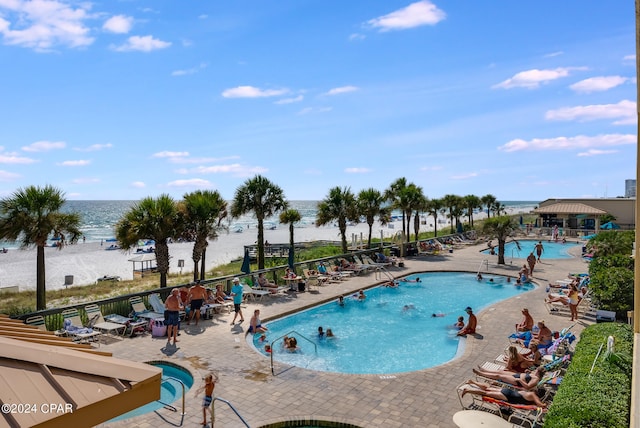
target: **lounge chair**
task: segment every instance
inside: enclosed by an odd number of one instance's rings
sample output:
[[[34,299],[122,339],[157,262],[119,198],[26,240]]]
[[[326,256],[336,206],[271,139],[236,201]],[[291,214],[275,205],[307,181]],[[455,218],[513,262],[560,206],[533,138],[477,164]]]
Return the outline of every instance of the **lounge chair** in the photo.
[[[97,341],[99,345],[99,338],[103,334],[90,328],[84,327],[78,311],[77,309],[67,309],[62,312],[63,320],[63,327],[67,335],[73,338],[74,341],[83,342],[88,342]]]
[[[550,302],[545,299],[545,306],[550,314],[555,315],[571,315],[569,306],[561,302]],[[592,306],[590,295],[591,290],[588,290],[584,296],[579,300],[577,307],[577,311],[579,316],[583,316],[589,312],[595,312],[596,308]]]
[[[97,305],[93,304],[91,305],[87,305],[84,309],[89,319],[89,326],[94,329],[118,338],[123,338],[127,328],[126,325],[105,321],[100,309]]]
[[[247,297],[245,298],[250,298],[256,300],[256,299],[260,300],[266,295],[270,294],[270,292],[266,290],[260,289],[255,289],[246,284],[242,283],[243,289],[243,295]]]
[[[153,312],[160,313],[164,314],[165,309],[165,305],[158,293],[153,293],[149,295],[148,300],[152,308]],[[179,316],[181,320],[184,320],[186,316],[186,311],[184,310],[179,311]]]
[[[25,324],[37,327],[40,330],[45,331],[49,331],[46,325],[44,317],[40,315],[36,315],[28,318],[25,320]],[[52,332],[57,336],[65,336],[66,332],[63,329]]]
[[[153,311],[148,309],[140,296],[132,296],[129,300],[133,310],[133,315],[138,318],[141,318],[149,320],[153,320],[157,319],[164,318],[164,310],[162,313]]]

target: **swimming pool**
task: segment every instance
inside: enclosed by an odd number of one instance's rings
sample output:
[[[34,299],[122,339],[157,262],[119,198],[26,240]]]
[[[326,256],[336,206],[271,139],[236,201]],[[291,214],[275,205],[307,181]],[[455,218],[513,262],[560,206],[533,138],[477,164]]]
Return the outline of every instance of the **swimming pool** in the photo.
[[[577,242],[567,242],[567,243],[548,241],[542,241],[543,251],[541,259],[564,259],[574,257],[569,254],[569,250],[579,245]],[[505,258],[512,258],[525,259],[532,252],[536,253],[534,249],[535,245],[540,241],[534,240],[518,240],[521,250],[518,250],[517,245],[513,242],[509,242],[505,244]],[[489,255],[490,251],[490,250],[483,250],[483,253]],[[497,243],[495,250],[497,254]]]
[[[517,286],[512,283],[507,283],[504,277],[488,275],[479,283],[473,273],[453,272],[437,272],[412,275],[407,279],[421,278],[421,282],[402,282],[398,288],[377,287],[366,290],[367,300],[359,301],[346,296],[344,306],[340,306],[334,301],[267,323],[268,331],[264,342],[260,341],[260,334],[247,339],[265,356],[264,346],[268,342],[273,348],[273,360],[314,370],[359,374],[387,374],[413,371],[439,365],[456,357],[460,340],[453,326],[459,316],[465,315],[465,306],[471,306],[477,314],[481,309],[501,300],[521,294],[532,289],[533,285]],[[282,335],[296,336],[300,352],[292,353],[282,348]],[[337,338],[319,338],[317,332],[318,326],[331,329]],[[445,316],[432,317],[434,313]]]
[[[162,375],[161,394],[160,400],[152,402],[114,418],[110,422],[119,421],[155,411],[173,403],[178,399],[182,397],[182,388],[181,381],[185,386],[185,394],[193,385],[194,380],[191,373],[186,369],[180,366],[171,363],[158,361],[153,361],[148,364],[161,368],[163,373]],[[180,408],[178,411],[181,412]]]

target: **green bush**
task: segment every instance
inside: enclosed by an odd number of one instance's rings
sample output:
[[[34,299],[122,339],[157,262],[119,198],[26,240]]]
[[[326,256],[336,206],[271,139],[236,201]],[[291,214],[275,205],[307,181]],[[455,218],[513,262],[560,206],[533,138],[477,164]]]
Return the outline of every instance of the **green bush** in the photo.
[[[583,331],[570,365],[550,408],[544,424],[545,428],[598,428],[602,427],[613,428],[625,428],[629,426],[632,366],[630,357],[633,349],[633,332],[629,325],[614,323],[604,323],[590,326]],[[615,352],[629,358],[605,358],[607,336],[615,337]],[[603,347],[591,374],[591,368],[601,346]]]
[[[610,267],[612,268],[603,269],[590,276],[590,284],[593,299],[598,308],[605,310],[615,311],[619,317],[624,318],[627,311],[633,309],[634,277],[634,272],[624,267]]]

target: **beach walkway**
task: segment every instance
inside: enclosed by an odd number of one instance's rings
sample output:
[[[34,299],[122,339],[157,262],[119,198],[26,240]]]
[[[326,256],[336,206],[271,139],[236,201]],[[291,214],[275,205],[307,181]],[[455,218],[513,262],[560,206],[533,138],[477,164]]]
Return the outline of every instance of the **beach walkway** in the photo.
[[[182,324],[182,331],[177,347],[167,345],[166,339],[151,338],[149,334],[102,346],[102,350],[112,352],[115,357],[136,361],[166,360],[189,369],[195,377],[194,387],[186,394],[186,414],[183,427],[202,426],[201,396],[195,397],[195,391],[203,384],[201,379],[208,371],[216,371],[220,378],[215,390],[215,395],[231,402],[252,428],[288,420],[322,420],[348,423],[362,427],[455,427],[451,417],[461,409],[456,393],[456,387],[472,376],[471,367],[492,360],[503,351],[513,327],[521,318],[521,309],[526,306],[536,321],[543,319],[552,330],[560,330],[572,324],[567,316],[548,315],[544,305],[546,283],[567,277],[568,272],[585,272],[589,266],[580,258],[580,248],[576,246],[573,259],[545,260],[535,266],[534,278],[539,287],[532,291],[493,305],[478,314],[478,337],[468,337],[462,356],[441,366],[412,372],[386,375],[357,375],[320,372],[277,364],[277,376],[272,376],[269,360],[252,349],[245,341],[245,332],[254,309],[260,308],[263,322],[310,305],[334,299],[340,294],[348,295],[359,289],[379,283],[372,274],[321,287],[318,292],[293,293],[287,297],[272,298],[268,296],[257,302],[251,301],[243,309],[245,323],[231,327],[232,314],[217,315],[214,319],[201,321],[199,326]],[[475,244],[441,256],[426,256],[407,259],[404,268],[391,270],[397,277],[417,272],[458,270],[476,273],[482,261],[488,260],[489,273],[515,276],[524,261],[514,260],[513,265],[496,266],[497,257],[480,253],[482,246]],[[172,426],[153,413],[102,426],[108,427],[149,427]],[[240,427],[244,426],[233,412],[224,403],[216,402],[216,427]],[[581,320],[572,330],[577,334],[591,321]],[[179,422],[180,416],[161,409],[170,421]]]

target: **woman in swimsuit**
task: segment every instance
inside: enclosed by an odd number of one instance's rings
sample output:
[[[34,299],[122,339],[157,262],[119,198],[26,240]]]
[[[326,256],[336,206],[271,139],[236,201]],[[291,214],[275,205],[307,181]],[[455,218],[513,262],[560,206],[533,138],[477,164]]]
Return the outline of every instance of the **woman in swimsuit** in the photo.
[[[516,347],[512,345],[507,350],[507,357],[506,366],[505,370],[514,372],[519,373],[523,373],[529,369],[534,364],[533,360],[529,360],[519,353]]]
[[[538,367],[534,372],[523,374],[504,371],[495,371],[483,369],[482,367],[478,367],[478,369],[473,369],[473,371],[476,375],[510,384],[517,387],[521,387],[526,390],[531,390],[535,388],[542,378],[545,372],[544,367]]]
[[[542,394],[543,390],[533,391],[518,391],[508,388],[502,388],[479,382],[471,380],[466,382],[471,387],[463,389],[461,396],[462,397],[468,393],[474,395],[485,396],[517,405],[534,405],[545,408],[548,405],[540,400],[538,393]]]

